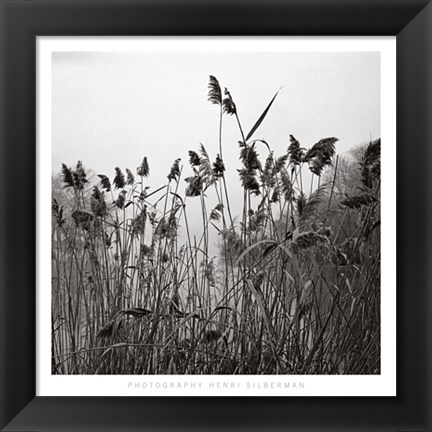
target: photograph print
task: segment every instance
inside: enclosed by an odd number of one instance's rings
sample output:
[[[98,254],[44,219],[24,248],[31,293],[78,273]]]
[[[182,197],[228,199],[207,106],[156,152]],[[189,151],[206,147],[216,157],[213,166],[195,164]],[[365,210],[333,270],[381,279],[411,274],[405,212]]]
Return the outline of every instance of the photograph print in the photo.
[[[292,51],[197,51],[156,50],[142,52],[68,51],[52,53],[51,292],[51,375],[379,375],[381,371],[381,77],[379,52]]]

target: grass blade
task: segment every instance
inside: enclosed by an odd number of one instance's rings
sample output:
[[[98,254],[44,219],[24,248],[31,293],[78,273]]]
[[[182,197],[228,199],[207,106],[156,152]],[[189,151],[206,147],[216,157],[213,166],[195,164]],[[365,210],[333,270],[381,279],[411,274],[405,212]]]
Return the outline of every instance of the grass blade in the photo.
[[[246,137],[246,141],[248,141],[261,124],[266,116],[274,101],[280,90],[281,89],[279,89],[274,96],[264,111],[254,125],[249,132]]]

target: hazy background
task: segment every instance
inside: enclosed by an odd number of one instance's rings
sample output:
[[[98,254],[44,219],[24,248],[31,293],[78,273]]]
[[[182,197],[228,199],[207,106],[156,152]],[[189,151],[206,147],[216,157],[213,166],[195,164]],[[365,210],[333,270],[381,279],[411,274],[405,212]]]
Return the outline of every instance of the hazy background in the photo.
[[[143,53],[58,53],[52,56],[52,173],[59,172],[62,162],[73,167],[79,159],[96,174],[107,174],[112,181],[115,167],[130,168],[133,174],[145,155],[149,158],[150,174],[147,185],[154,189],[166,183],[166,177],[174,159],[181,157],[184,164],[183,178],[192,174],[188,162],[188,150],[197,150],[201,141],[213,161],[218,151],[219,108],[207,101],[209,75],[215,75],[222,87],[228,87],[235,102],[246,135],[278,89],[282,88],[265,120],[253,137],[266,139],[278,157],[285,152],[289,143],[289,134],[293,134],[307,149],[321,138],[335,136],[340,140],[336,145],[337,153],[343,153],[362,142],[380,137],[380,54],[371,52],[267,53],[181,53],[177,52]],[[223,135],[223,149],[233,214],[239,214],[242,197],[236,169],[240,168],[238,141],[240,137],[234,116],[224,116]],[[194,218],[194,204],[199,208],[198,199],[190,199],[188,216],[199,225],[201,218],[199,214]],[[266,154],[264,146],[261,151],[264,158]]]

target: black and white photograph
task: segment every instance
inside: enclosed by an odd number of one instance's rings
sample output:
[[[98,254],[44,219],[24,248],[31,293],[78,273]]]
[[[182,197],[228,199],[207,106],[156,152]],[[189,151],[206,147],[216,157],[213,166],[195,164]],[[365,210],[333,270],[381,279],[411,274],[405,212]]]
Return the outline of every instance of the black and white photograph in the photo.
[[[381,233],[381,147],[395,145],[381,140],[381,55],[379,51],[265,51],[258,48],[241,51],[215,50],[178,51],[165,49],[142,52],[112,51],[53,51],[51,61],[51,375],[164,375],[233,376],[378,375],[382,374]]]

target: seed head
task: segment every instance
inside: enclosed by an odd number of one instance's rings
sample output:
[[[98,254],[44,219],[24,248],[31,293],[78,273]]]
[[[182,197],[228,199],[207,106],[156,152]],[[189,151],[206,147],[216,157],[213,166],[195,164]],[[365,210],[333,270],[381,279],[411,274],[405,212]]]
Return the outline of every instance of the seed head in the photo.
[[[229,115],[232,115],[237,113],[236,108],[236,106],[233,100],[229,91],[225,87],[224,93],[226,97],[223,100],[223,112]]]
[[[208,89],[209,87],[208,100],[212,103],[218,105],[222,105],[222,93],[220,85],[218,81],[214,76],[210,75],[209,80]]]
[[[127,179],[127,185],[133,185],[135,180],[134,177],[134,176],[131,171],[127,168],[126,167]]]
[[[149,173],[149,167],[147,159],[147,157],[144,157],[142,162],[140,166],[138,167],[137,168],[137,175],[143,177],[148,177]]]
[[[223,172],[225,171],[225,167],[223,162],[219,155],[220,154],[217,154],[215,162],[213,164],[213,173],[215,177],[215,178],[219,178],[223,176]]]
[[[108,177],[102,174],[99,174],[98,176],[101,180],[102,187],[108,192],[112,191],[111,190],[111,185],[110,181]]]
[[[178,178],[180,174],[180,165],[179,167],[180,161],[181,159],[179,158],[174,161],[174,162],[167,177],[169,181],[174,180],[174,181],[178,181]]]
[[[115,189],[122,189],[124,188],[126,184],[124,175],[119,167],[117,167],[115,168],[116,174],[113,181],[113,182],[115,186]]]

